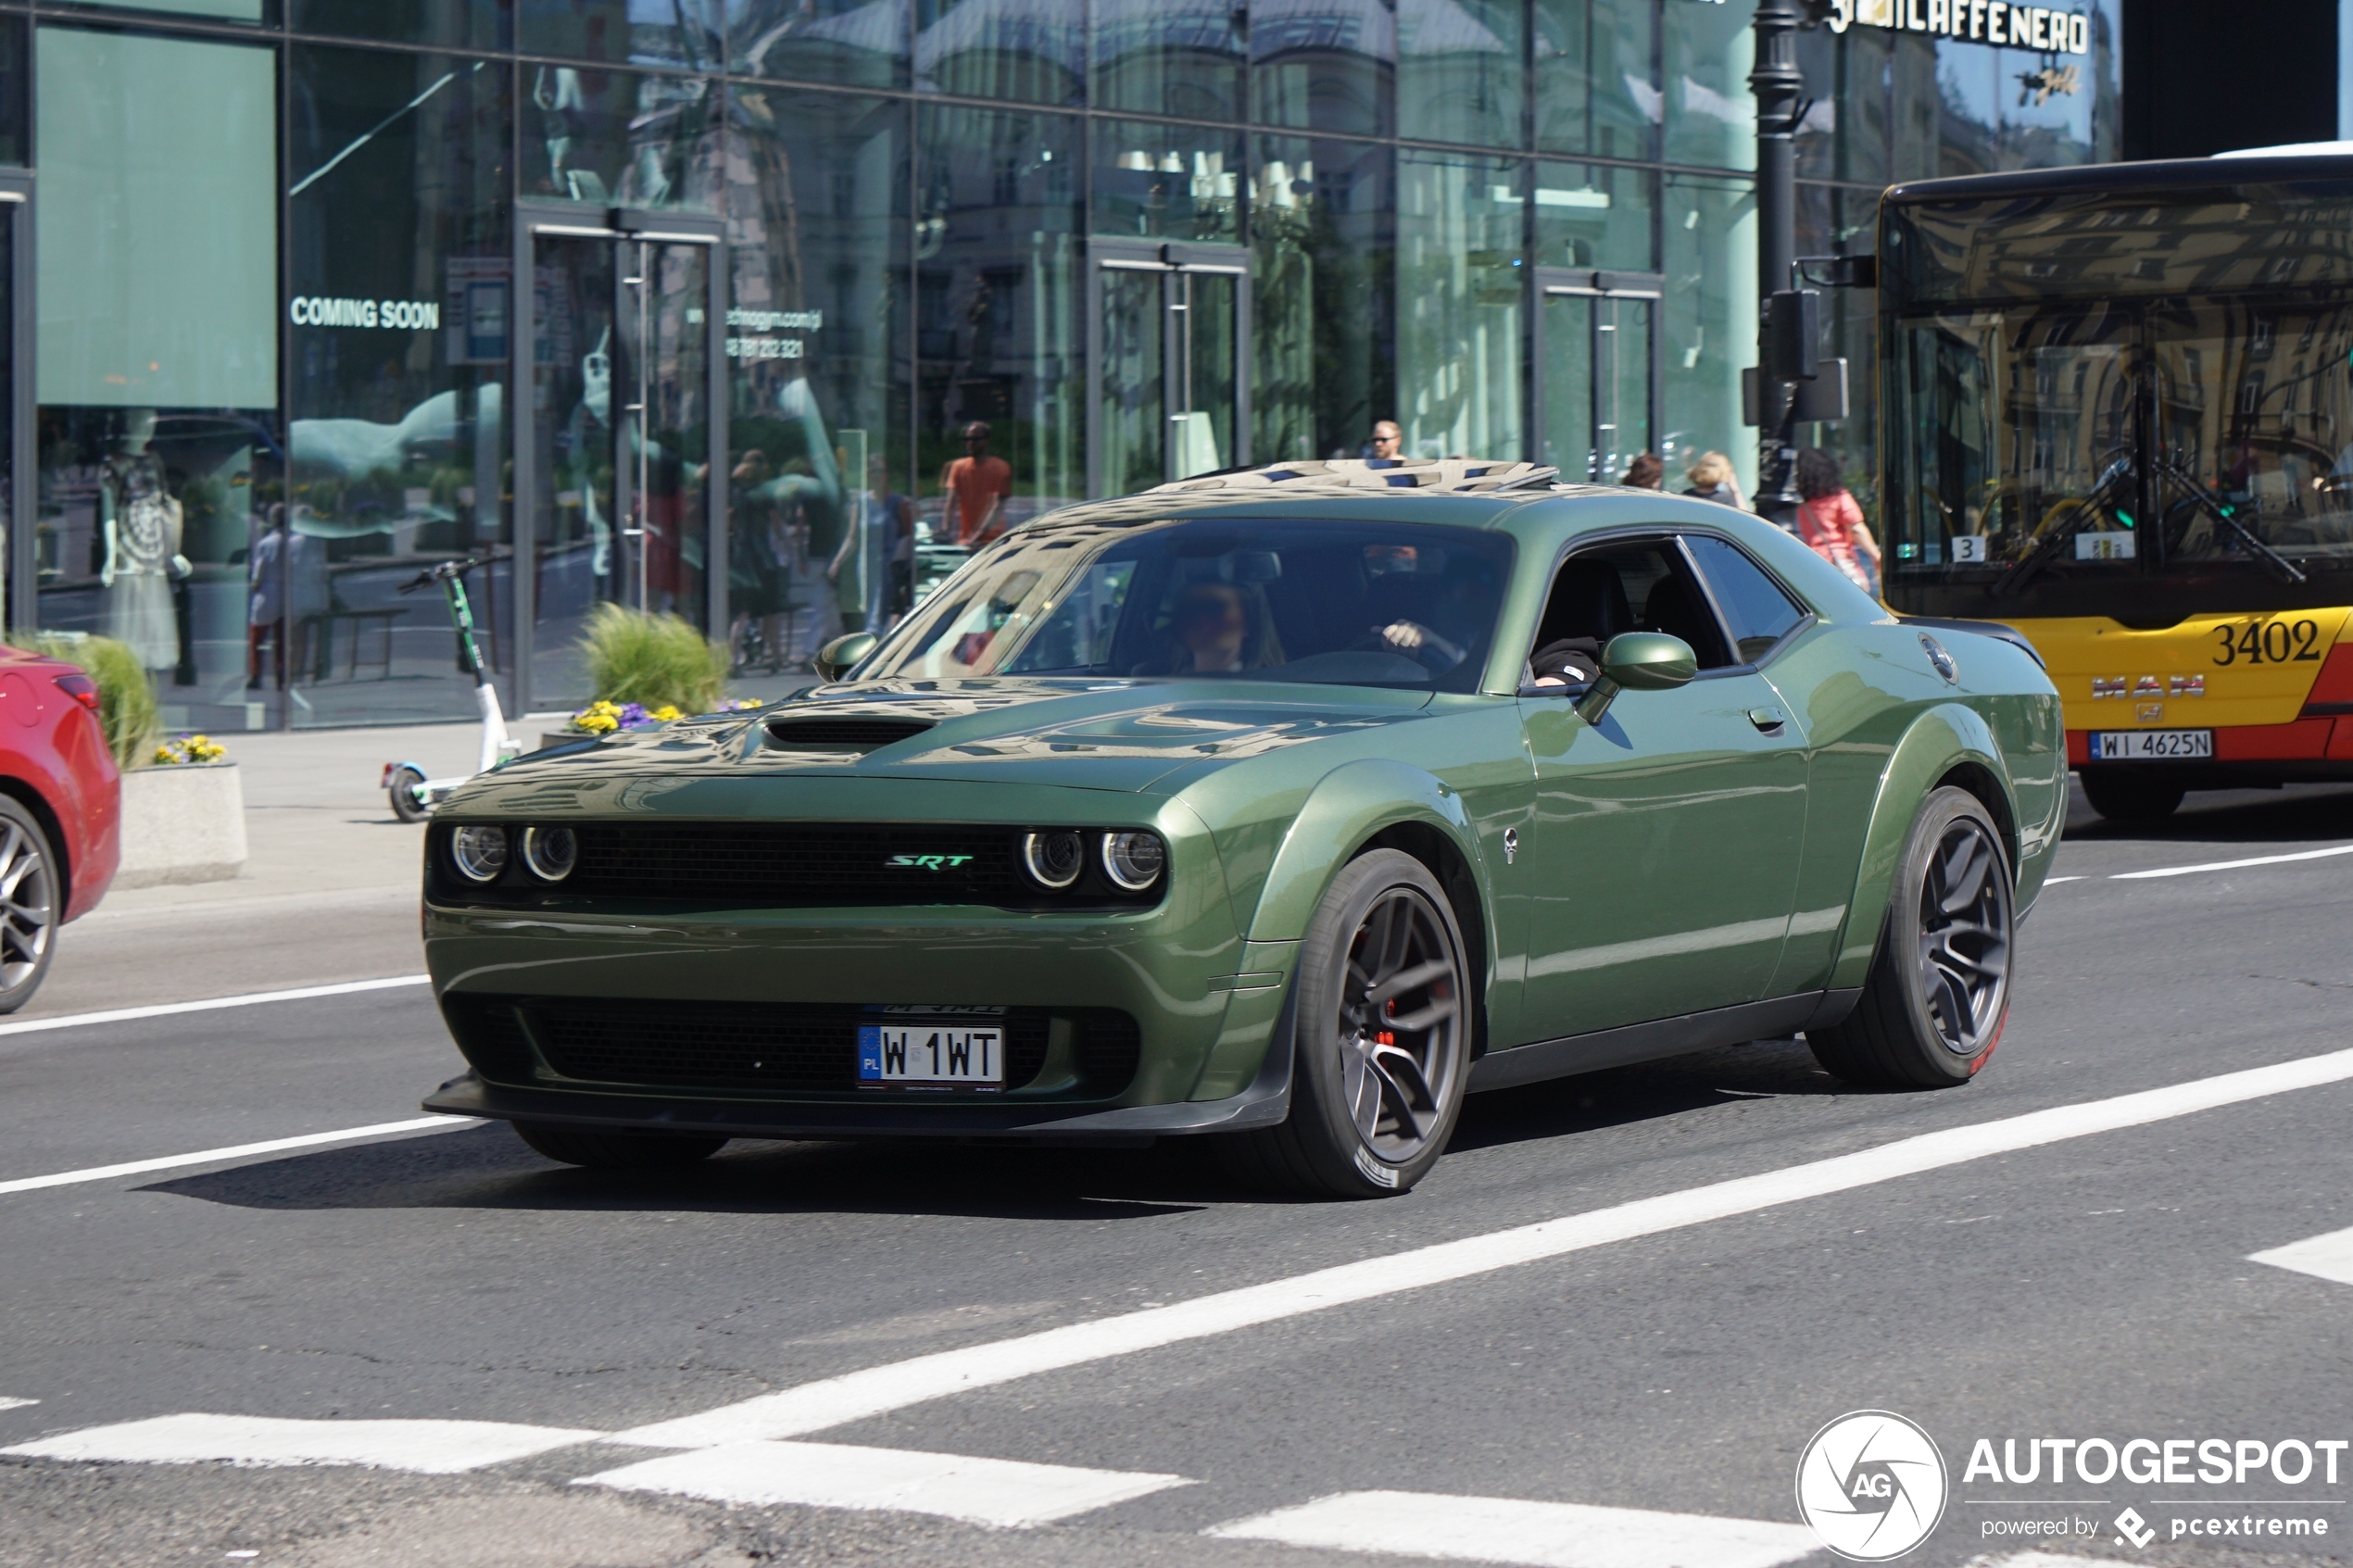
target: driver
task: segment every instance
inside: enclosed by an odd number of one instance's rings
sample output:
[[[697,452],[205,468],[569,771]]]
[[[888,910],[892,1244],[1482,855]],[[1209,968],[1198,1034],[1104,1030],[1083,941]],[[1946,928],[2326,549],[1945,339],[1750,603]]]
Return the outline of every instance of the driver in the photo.
[[[1163,667],[1141,670],[1139,673],[1182,675],[1237,673],[1282,664],[1286,660],[1264,600],[1256,591],[1221,581],[1197,583],[1184,591],[1173,609],[1170,626],[1178,650]]]
[[[1416,659],[1436,675],[1445,675],[1473,656],[1493,617],[1496,582],[1492,568],[1476,558],[1459,557],[1449,568],[1427,623],[1403,617],[1372,629],[1375,639],[1389,649]]]

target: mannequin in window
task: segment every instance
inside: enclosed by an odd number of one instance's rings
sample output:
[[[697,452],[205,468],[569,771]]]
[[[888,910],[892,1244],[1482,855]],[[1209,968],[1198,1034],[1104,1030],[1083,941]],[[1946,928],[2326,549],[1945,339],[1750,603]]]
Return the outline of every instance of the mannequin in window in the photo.
[[[193,569],[181,552],[183,519],[180,503],[170,492],[162,464],[151,448],[157,416],[154,409],[131,409],[125,432],[102,465],[99,495],[105,554],[100,578],[105,596],[105,633],[128,645],[149,671],[173,669],[179,659],[179,634],[170,583],[188,578]]]

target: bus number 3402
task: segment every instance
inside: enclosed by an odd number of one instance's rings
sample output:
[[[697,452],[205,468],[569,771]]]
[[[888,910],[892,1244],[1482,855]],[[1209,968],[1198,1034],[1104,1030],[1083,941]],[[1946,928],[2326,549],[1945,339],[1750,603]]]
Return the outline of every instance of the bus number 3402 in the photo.
[[[2238,627],[2227,624],[2214,628],[2220,641],[2213,664],[2226,667],[2243,660],[2251,664],[2320,660],[2318,623],[2309,619],[2291,622],[2284,621],[2251,621]]]

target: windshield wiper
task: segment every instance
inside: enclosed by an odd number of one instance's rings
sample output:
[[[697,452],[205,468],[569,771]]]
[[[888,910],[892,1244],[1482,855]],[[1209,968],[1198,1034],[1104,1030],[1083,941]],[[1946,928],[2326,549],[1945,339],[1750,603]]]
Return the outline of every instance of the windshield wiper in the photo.
[[[2116,457],[2083,499],[2078,510],[2060,525],[2038,540],[2026,556],[2007,574],[1996,581],[1990,590],[1992,596],[2015,595],[2058,555],[2062,546],[2089,521],[2099,514],[2101,497],[2120,480],[2131,480],[2134,471],[2131,456]],[[2131,517],[2110,506],[2107,508],[2129,528],[2133,525]]]
[[[2309,582],[2308,574],[2264,542],[2235,517],[2235,509],[2179,466],[2160,457],[2154,465],[2158,472],[2181,486],[2221,526],[2233,533],[2245,547],[2284,582],[2296,585]]]

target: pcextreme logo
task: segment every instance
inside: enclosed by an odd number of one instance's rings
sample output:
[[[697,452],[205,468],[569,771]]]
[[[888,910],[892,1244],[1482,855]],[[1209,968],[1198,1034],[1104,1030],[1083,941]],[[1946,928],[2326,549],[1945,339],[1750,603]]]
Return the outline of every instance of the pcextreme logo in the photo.
[[[921,855],[900,854],[890,857],[885,864],[893,867],[925,869],[933,871],[959,867],[970,862],[975,857],[968,855]]]
[[[1850,1411],[1827,1424],[1807,1443],[1797,1468],[1796,1495],[1800,1515],[1832,1553],[1856,1562],[1879,1562],[1903,1556],[1923,1542],[1942,1520],[1948,1499],[1948,1476],[1941,1453],[1924,1430],[1907,1419],[1885,1411]]]

